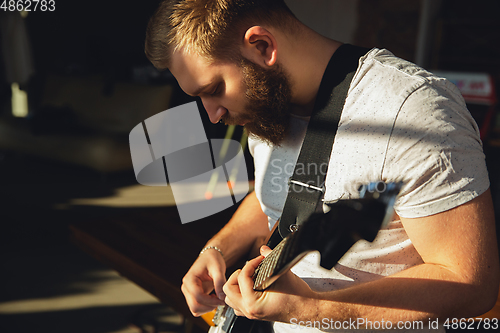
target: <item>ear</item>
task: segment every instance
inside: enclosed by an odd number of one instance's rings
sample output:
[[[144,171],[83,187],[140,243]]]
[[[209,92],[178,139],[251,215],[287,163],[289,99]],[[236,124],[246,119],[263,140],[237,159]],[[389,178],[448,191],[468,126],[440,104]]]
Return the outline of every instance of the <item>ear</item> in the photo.
[[[242,50],[242,55],[249,60],[261,66],[273,66],[277,60],[277,42],[275,36],[268,30],[260,26],[253,26],[246,31],[244,38]]]

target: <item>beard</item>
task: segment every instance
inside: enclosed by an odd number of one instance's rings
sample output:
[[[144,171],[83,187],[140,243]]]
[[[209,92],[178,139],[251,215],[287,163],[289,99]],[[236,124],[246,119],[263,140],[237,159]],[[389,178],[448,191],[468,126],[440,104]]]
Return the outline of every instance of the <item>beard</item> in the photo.
[[[245,123],[244,126],[250,136],[254,136],[270,144],[279,146],[287,134],[290,126],[291,87],[290,80],[282,68],[278,64],[271,69],[265,69],[244,58],[240,58],[239,64],[243,72],[243,84],[245,85],[246,105],[244,114],[237,117],[231,117],[228,113],[222,120],[227,124],[238,124]]]

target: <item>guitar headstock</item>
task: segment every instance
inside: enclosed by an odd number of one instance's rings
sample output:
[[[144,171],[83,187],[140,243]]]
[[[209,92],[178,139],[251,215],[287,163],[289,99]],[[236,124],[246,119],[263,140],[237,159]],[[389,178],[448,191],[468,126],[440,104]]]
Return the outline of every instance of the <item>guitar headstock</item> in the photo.
[[[360,188],[360,199],[341,200],[329,205],[330,211],[325,214],[319,213],[313,214],[307,222],[302,225],[296,236],[301,239],[296,242],[302,245],[302,251],[313,250],[318,250],[321,254],[320,266],[330,270],[335,264],[354,243],[360,239],[364,239],[368,241],[373,241],[381,227],[385,226],[391,219],[393,215],[393,205],[403,183],[387,183],[379,182],[365,185]]]

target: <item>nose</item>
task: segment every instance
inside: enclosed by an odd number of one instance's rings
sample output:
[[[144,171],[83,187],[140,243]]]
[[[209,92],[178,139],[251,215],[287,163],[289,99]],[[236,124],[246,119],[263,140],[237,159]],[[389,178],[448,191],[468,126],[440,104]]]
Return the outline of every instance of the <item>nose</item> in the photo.
[[[215,124],[216,123],[218,122],[227,111],[227,109],[212,101],[206,99],[202,99],[202,102],[211,122]]]

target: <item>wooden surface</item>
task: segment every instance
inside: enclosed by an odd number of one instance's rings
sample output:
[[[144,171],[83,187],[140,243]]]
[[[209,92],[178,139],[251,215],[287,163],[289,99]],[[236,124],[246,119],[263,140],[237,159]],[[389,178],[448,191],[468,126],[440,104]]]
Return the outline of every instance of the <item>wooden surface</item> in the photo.
[[[100,261],[116,270],[122,275],[157,297],[162,302],[171,306],[187,318],[192,320],[200,328],[207,329],[208,325],[200,318],[194,318],[190,313],[180,289],[182,278],[196,258],[200,250],[209,238],[219,230],[229,219],[236,208],[231,208],[207,218],[187,224],[181,224],[177,209],[173,206],[145,210],[103,220],[89,221],[85,223],[71,225],[71,236],[73,241],[86,252]]]

